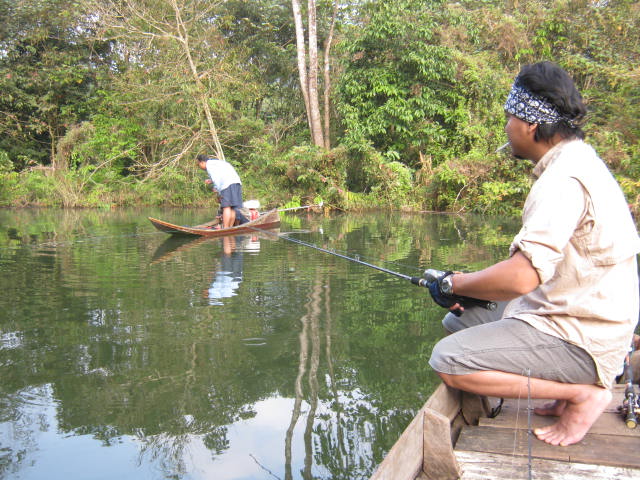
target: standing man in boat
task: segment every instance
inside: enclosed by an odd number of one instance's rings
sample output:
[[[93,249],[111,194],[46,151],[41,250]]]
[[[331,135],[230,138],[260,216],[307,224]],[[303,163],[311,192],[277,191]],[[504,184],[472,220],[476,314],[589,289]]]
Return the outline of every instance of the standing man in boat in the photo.
[[[636,256],[640,249],[640,240],[623,194],[607,167],[590,146],[583,142],[584,134],[581,128],[586,112],[586,107],[570,76],[558,66],[548,61],[522,67],[504,104],[507,120],[505,128],[513,156],[533,161],[536,180],[529,193],[522,214],[523,226],[512,242],[508,259],[480,271],[470,273],[446,272],[428,286],[437,304],[454,311],[458,310],[457,295],[502,302],[496,313],[469,306],[461,317],[448,313],[442,323],[452,334],[439,341],[429,362],[446,384],[458,389],[492,397],[554,399],[554,403],[535,410],[536,414],[558,416],[557,423],[533,430],[536,436],[549,444],[566,446],[580,441],[610,402],[612,385],[623,364],[638,318],[638,276]]]
[[[196,158],[199,168],[206,170],[209,176],[205,183],[212,184],[214,189],[219,195],[220,206],[222,210],[222,228],[228,228],[234,226],[237,220],[239,224],[249,222],[239,210],[243,206],[242,193],[242,186],[240,178],[233,166],[229,162],[212,157],[200,153]]]

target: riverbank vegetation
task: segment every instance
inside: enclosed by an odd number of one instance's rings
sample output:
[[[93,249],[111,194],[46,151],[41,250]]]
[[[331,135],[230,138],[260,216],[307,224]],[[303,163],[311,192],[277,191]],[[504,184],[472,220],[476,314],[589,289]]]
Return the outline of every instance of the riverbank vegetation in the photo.
[[[634,209],[640,209],[640,36],[640,3],[633,1],[472,1],[382,0],[323,1],[231,0],[215,2],[196,0],[0,0],[0,91],[0,206],[109,207],[135,205],[205,205],[216,200],[207,192],[193,158],[199,153],[218,154],[234,164],[242,177],[246,198],[258,198],[265,205],[280,206],[292,200],[305,204],[320,198],[328,205],[346,209],[392,206],[396,208],[517,215],[529,185],[529,166],[495,150],[506,141],[502,106],[511,82],[522,64],[548,59],[570,70],[589,106],[588,139],[614,172]]]

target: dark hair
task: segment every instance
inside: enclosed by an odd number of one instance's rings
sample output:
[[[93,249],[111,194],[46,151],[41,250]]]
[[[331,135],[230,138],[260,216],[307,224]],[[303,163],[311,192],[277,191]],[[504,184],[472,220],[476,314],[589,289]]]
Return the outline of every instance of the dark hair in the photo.
[[[560,121],[552,124],[539,124],[535,136],[535,140],[548,140],[557,134],[564,139],[575,137],[583,140],[585,135],[582,129],[587,110],[581,95],[577,89],[573,80],[566,71],[554,63],[547,61],[523,66],[515,81],[531,92],[542,97],[555,106],[559,114],[564,118]]]
[[[205,161],[209,160],[209,156],[204,154],[198,154],[196,158],[196,160],[198,163],[203,162],[207,162]]]

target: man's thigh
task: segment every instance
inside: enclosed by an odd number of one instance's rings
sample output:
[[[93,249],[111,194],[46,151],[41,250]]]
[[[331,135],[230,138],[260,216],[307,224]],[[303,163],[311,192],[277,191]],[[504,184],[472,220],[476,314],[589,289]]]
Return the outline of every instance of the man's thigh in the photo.
[[[480,371],[499,371],[540,378],[566,383],[593,384],[597,382],[597,372],[592,358],[586,351],[551,335],[544,334],[527,323],[516,319],[503,319],[461,330],[444,338],[435,346],[429,364],[438,372],[456,375],[468,374]]]

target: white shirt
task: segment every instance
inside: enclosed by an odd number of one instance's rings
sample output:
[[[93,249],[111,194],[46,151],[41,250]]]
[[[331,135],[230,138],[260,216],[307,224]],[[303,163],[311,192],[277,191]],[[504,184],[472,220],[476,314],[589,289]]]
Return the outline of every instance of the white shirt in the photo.
[[[215,159],[210,159],[206,161],[206,170],[213,183],[215,189],[220,192],[231,185],[236,183],[241,184],[241,180],[233,166],[229,163],[223,160]]]
[[[503,316],[524,320],[539,330],[584,348],[594,359],[601,384],[609,388],[622,366],[638,319],[639,291],[636,255],[640,250],[640,241],[624,195],[608,169],[592,148],[580,140],[571,140],[555,145],[536,165],[533,173],[538,177],[527,198],[523,212],[523,226],[510,247],[511,254],[518,250],[527,256],[538,273],[541,283],[534,291],[510,302]]]

